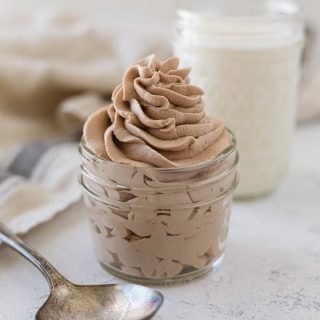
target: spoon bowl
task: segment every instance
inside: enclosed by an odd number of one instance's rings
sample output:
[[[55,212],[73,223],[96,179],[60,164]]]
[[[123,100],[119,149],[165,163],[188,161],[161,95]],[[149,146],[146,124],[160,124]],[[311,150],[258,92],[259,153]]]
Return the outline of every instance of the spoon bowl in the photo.
[[[0,241],[3,241],[35,265],[42,273],[46,278],[50,286],[51,292],[48,298],[36,315],[36,320],[139,320],[150,319],[158,310],[163,302],[163,297],[161,293],[145,286],[129,284],[84,285],[73,284],[65,278],[41,255],[0,223]]]
[[[91,286],[84,286],[76,285],[70,283],[64,283],[55,290],[54,289],[45,303],[38,312],[36,316],[36,320],[51,320],[72,319],[77,320],[90,319],[105,320],[122,319],[131,320],[150,319],[156,312],[162,304],[163,298],[161,294],[156,291],[143,286],[127,284],[123,285],[116,284]]]

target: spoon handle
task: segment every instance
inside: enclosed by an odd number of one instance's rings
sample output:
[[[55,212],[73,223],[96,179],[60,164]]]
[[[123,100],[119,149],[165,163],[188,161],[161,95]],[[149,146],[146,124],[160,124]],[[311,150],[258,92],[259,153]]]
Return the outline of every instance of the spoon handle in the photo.
[[[35,250],[17,236],[4,225],[0,221],[0,241],[2,241],[8,245],[28,260],[35,266],[40,270],[47,280],[51,288],[52,289],[62,283],[67,281],[48,261]]]

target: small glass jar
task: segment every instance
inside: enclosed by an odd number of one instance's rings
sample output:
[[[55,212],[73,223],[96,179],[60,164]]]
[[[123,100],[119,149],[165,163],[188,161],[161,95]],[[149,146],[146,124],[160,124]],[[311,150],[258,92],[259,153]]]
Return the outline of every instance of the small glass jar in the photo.
[[[233,193],[238,181],[236,169],[238,159],[234,137],[230,132],[230,146],[218,156],[203,163],[186,167],[170,168],[145,168],[115,163],[98,157],[88,149],[83,140],[80,145],[80,152],[82,161],[80,179],[80,183],[83,189],[85,202],[88,209],[91,224],[95,252],[100,263],[108,272],[128,281],[149,284],[168,284],[190,280],[204,274],[221,263],[228,229]]]
[[[176,28],[173,46],[175,55],[179,56],[182,66],[192,66],[192,78],[194,83],[204,89],[204,100],[207,113],[223,118],[227,126],[236,134],[240,156],[239,168],[240,182],[235,196],[244,197],[259,196],[273,191],[278,185],[287,172],[291,151],[292,137],[294,125],[300,69],[301,50],[303,45],[303,29],[299,13],[299,6],[289,1],[253,0],[230,0],[226,1],[206,0],[181,0],[177,14]]]

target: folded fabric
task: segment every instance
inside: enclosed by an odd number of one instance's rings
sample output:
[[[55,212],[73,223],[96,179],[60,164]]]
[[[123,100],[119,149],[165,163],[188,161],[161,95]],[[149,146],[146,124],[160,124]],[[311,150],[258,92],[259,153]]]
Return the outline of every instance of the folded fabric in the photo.
[[[73,132],[80,131],[85,121],[89,115],[106,104],[110,103],[110,101],[102,98],[99,94],[91,92],[81,94],[72,96],[64,100],[57,106],[56,117],[57,121],[60,125],[67,132]]]
[[[33,227],[50,219],[59,212],[65,209],[70,205],[80,199],[81,195],[77,180],[79,165],[79,158],[77,150],[77,143],[64,140],[46,140],[42,141],[36,141],[12,148],[0,151],[0,220],[17,233],[24,233],[28,231]]]
[[[146,29],[143,18],[139,20],[139,15],[132,13],[129,7],[120,12],[122,19],[111,19],[111,9],[105,12],[106,18],[103,23],[85,15],[79,11],[75,2],[72,12],[59,7],[51,7],[50,11],[35,7],[34,11],[18,15],[15,11],[1,12],[0,17],[0,109],[26,115],[50,115],[55,111],[58,104],[66,98],[73,95],[89,91],[103,95],[108,95],[119,81],[125,69],[137,59],[153,52],[163,57],[168,55],[170,51],[169,38],[166,31],[169,27],[149,23]]]

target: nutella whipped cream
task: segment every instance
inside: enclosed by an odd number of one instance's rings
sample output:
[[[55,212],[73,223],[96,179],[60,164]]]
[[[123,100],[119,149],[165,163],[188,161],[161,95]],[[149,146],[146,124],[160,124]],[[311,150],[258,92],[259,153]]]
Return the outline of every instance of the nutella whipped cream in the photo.
[[[139,61],[127,70],[120,85],[115,88],[112,98],[112,104],[102,108],[90,116],[84,127],[84,137],[80,147],[82,162],[80,181],[82,185],[92,227],[95,250],[100,263],[110,272],[128,280],[147,283],[168,283],[188,280],[203,274],[219,264],[222,259],[234,189],[237,183],[236,165],[237,157],[234,137],[224,126],[223,122],[205,113],[202,99],[203,91],[190,83],[190,68],[178,69],[178,58],[170,58],[161,62],[154,55]]]
[[[101,109],[92,115],[85,124],[84,131],[84,138],[88,147],[99,156],[106,158],[119,163],[124,163],[136,166],[175,167],[196,164],[212,158],[218,154],[228,146],[229,138],[223,122],[205,114],[202,99],[203,91],[198,87],[191,84],[188,76],[191,70],[190,68],[178,69],[179,60],[174,57],[168,59],[161,63],[154,55],[140,61],[127,70],[120,85],[115,88],[112,98],[113,103],[109,106]]]

